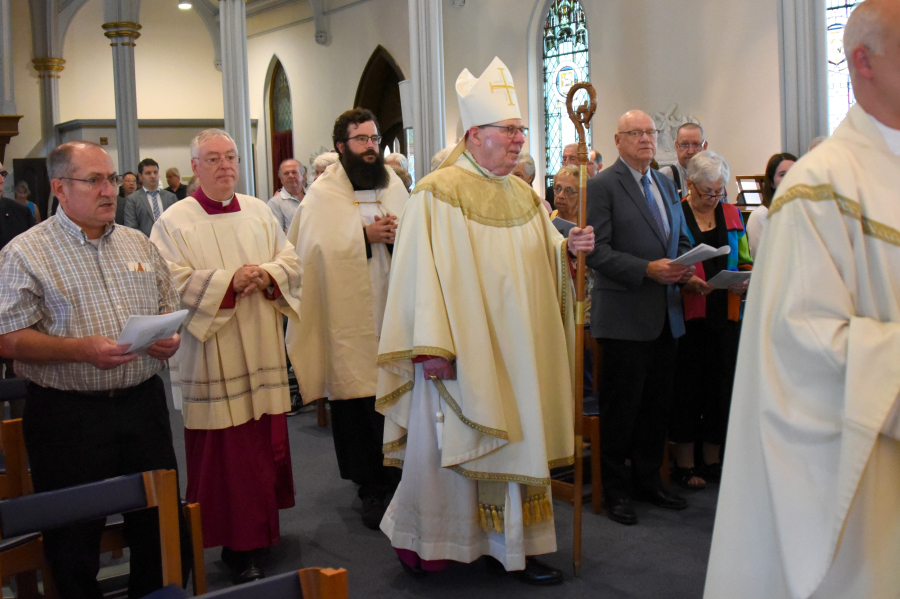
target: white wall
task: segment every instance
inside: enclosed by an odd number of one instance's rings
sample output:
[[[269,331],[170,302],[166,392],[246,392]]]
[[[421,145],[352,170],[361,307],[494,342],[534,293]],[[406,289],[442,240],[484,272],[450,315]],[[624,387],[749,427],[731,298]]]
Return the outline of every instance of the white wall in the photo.
[[[277,55],[284,68],[290,84],[293,113],[294,147],[296,157],[309,167],[312,159],[323,145],[329,151],[332,147],[331,137],[334,120],[344,111],[352,108],[361,75],[373,51],[380,44],[392,55],[405,77],[410,77],[407,0],[370,0],[327,14],[330,36],[330,45],[324,46],[315,43],[315,26],[312,20],[254,37],[248,41],[248,56],[250,67],[251,114],[259,120],[257,185],[260,195],[271,194],[271,169],[267,166],[269,142],[267,79],[272,58]],[[248,22],[248,30],[255,23]]]
[[[674,101],[681,115],[693,114],[704,124],[711,147],[725,156],[736,175],[761,172],[769,155],[781,150],[777,0],[582,0],[590,31],[592,81],[598,92],[599,108],[593,122],[593,143],[610,165],[616,156],[613,138],[617,116],[631,108],[662,112]],[[391,53],[406,77],[410,76],[407,0],[327,0],[330,43],[326,47],[314,43],[315,25],[304,2],[248,19],[251,115],[259,124],[255,137],[258,194],[265,197],[272,192],[268,152],[267,77],[276,54],[289,75],[294,111],[295,153],[306,165],[320,147],[330,148],[333,121],[342,111],[351,108],[362,71],[378,43]],[[175,1],[149,0],[142,3],[142,33],[135,48],[139,118],[222,118],[221,74],[214,68],[212,41],[195,11],[178,11]],[[496,54],[509,65],[525,116],[529,112],[528,85],[539,86],[543,79],[529,72],[528,39],[540,49],[539,37],[548,0],[468,0],[462,8],[443,2],[448,142],[461,135],[454,81],[463,67],[479,74]],[[72,21],[63,50],[67,64],[60,80],[61,119],[115,118],[111,49],[102,29],[102,0],[89,0]],[[39,85],[31,60],[30,28],[14,26],[15,88],[22,132],[7,148],[7,159],[40,154]],[[157,136],[146,137],[141,130],[142,155],[166,154],[185,175],[190,172],[186,147],[182,157]],[[26,0],[12,0],[12,17],[16,24],[31,22]],[[531,94],[542,102],[542,93],[536,87]],[[543,122],[528,122],[532,129],[543,128]]]
[[[603,154],[605,166],[617,159],[613,138],[617,118],[628,109],[639,108],[651,113],[664,110],[673,102],[678,104],[677,115],[695,115],[705,127],[711,148],[725,156],[735,174],[761,173],[769,156],[780,150],[781,137],[776,0],[582,0],[589,29],[591,80],[597,92],[598,109],[592,122],[593,146]],[[450,142],[461,134],[454,80],[465,66],[478,76],[496,54],[508,65],[515,81],[524,118],[528,119],[527,85],[542,86],[540,72],[529,81],[528,40],[540,37],[549,0],[470,0],[460,9],[445,3],[444,15],[447,133]],[[534,130],[544,123],[527,123]],[[539,90],[536,99],[544,101]]]

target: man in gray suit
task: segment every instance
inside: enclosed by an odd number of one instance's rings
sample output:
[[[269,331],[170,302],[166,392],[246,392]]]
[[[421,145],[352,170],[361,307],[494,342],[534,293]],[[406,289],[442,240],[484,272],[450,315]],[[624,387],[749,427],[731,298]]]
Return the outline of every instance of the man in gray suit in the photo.
[[[150,158],[144,158],[138,166],[142,186],[126,198],[124,226],[138,229],[149,237],[155,222],[166,209],[178,201],[176,195],[171,192],[159,188],[159,167],[157,162]]]
[[[692,248],[674,183],[648,166],[655,156],[657,133],[653,120],[645,112],[633,110],[620,117],[615,138],[620,157],[615,164],[587,182],[587,224],[593,226],[596,237],[595,250],[587,256],[587,265],[595,270],[592,298],[591,332],[604,349],[600,396],[606,407],[601,422],[602,482],[608,517],[622,524],[636,524],[638,520],[630,499],[641,499],[666,509],[685,509],[686,500],[663,489],[659,474],[667,431],[668,412],[672,391],[677,338],[685,333],[679,285],[687,282],[693,274],[693,266],[672,265],[670,261]]]

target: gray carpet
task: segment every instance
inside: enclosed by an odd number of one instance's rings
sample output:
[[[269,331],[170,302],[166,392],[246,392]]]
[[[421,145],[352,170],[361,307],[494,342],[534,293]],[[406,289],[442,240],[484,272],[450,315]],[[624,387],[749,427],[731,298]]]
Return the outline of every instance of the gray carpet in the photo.
[[[345,567],[349,574],[350,598],[386,598],[421,597],[455,599],[555,597],[687,599],[701,597],[710,545],[717,491],[714,485],[701,492],[684,492],[690,503],[688,510],[676,512],[655,508],[645,503],[636,504],[640,524],[628,527],[611,522],[604,514],[594,515],[586,505],[583,520],[582,576],[572,576],[572,506],[555,501],[558,551],[541,559],[565,572],[567,579],[561,586],[546,588],[524,585],[511,576],[497,577],[487,573],[481,561],[471,564],[454,564],[444,572],[413,580],[404,573],[385,535],[362,527],[359,514],[360,505],[352,482],[340,480],[329,428],[318,429],[314,412],[288,418],[296,493],[296,507],[281,512],[281,541],[261,563],[268,575],[308,567]],[[217,548],[206,550],[208,590],[224,588],[231,584]],[[182,485],[185,489],[183,423],[180,412],[172,410],[172,423]]]

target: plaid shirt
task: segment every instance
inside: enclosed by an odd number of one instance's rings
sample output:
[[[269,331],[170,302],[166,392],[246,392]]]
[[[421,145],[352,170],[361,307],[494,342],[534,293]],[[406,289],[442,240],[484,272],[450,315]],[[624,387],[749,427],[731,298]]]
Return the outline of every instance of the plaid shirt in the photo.
[[[80,338],[98,334],[116,340],[130,315],[153,315],[179,309],[180,301],[166,263],[142,232],[110,223],[95,248],[79,227],[58,210],[56,215],[15,238],[0,253],[0,335],[30,327],[51,336]],[[145,381],[163,368],[164,362],[140,354],[135,360],[110,370],[102,370],[88,363],[66,363],[50,365],[16,362],[17,374],[42,386],[63,390],[101,391],[131,387]]]

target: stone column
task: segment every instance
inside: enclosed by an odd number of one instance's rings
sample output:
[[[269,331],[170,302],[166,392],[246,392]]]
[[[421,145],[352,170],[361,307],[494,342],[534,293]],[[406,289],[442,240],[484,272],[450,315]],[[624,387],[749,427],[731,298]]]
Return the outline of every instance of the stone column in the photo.
[[[250,195],[255,195],[250,113],[245,0],[219,0],[220,33],[222,48],[222,72],[225,128],[234,140],[241,159],[239,167],[239,180],[236,191]]]
[[[65,62],[62,58],[50,57],[39,57],[31,60],[38,73],[41,96],[41,126],[44,154],[48,154],[58,143],[55,126],[59,119],[59,92],[58,83],[60,75],[64,68]]]
[[[0,0],[0,115],[12,115],[17,114],[14,93],[13,79],[12,40],[10,5],[10,0]]]
[[[442,20],[442,4],[440,0],[408,0],[411,74],[413,103],[413,128],[415,155],[415,177],[417,181],[429,173],[431,156],[446,146],[446,122],[445,115],[443,37]]]
[[[103,24],[104,34],[110,40],[113,56],[115,102],[116,110],[116,124],[118,159],[118,172],[134,171],[140,161],[134,56],[134,51],[141,27],[136,21],[116,21]]]

